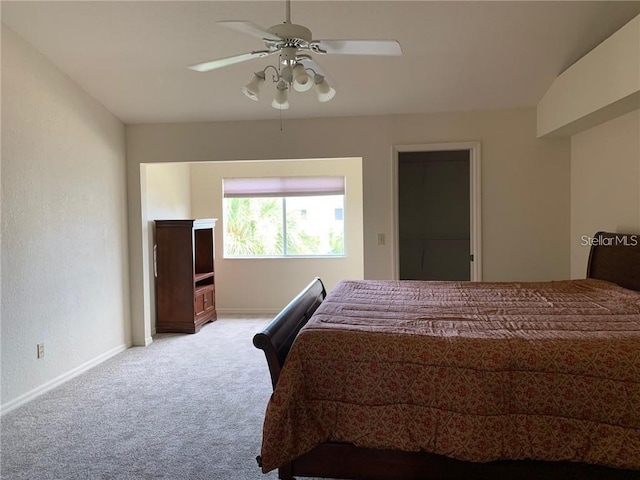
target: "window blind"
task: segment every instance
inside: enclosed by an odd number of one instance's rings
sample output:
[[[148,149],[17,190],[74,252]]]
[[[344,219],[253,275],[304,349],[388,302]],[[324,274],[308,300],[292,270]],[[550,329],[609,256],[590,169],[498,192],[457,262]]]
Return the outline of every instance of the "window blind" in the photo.
[[[261,177],[239,178],[223,178],[223,190],[225,198],[272,197],[301,196],[338,195],[345,195],[345,176],[300,176],[298,177]]]

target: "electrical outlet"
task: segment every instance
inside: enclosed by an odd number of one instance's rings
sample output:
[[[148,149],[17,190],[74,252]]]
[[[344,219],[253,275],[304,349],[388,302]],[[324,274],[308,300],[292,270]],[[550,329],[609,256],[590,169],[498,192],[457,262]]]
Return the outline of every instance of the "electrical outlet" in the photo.
[[[39,343],[41,344],[37,344],[37,358],[40,359],[44,358],[45,353],[44,344],[45,343]]]
[[[378,233],[378,245],[385,245],[385,234],[383,233]]]

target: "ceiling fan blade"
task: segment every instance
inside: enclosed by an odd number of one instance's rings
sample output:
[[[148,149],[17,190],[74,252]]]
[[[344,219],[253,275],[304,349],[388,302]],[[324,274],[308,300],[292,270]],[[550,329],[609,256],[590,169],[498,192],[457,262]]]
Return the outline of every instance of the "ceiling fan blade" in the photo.
[[[335,54],[366,55],[402,55],[402,50],[399,42],[392,40],[317,40],[312,43],[312,50],[319,49],[320,53]]]
[[[217,23],[228,28],[265,40],[278,42],[283,40],[278,36],[269,32],[265,29],[254,23],[249,21],[218,21]]]
[[[266,50],[262,51],[256,51],[237,55],[220,59],[205,62],[190,66],[187,68],[199,72],[207,72],[216,69],[257,58],[264,57],[274,52]]]

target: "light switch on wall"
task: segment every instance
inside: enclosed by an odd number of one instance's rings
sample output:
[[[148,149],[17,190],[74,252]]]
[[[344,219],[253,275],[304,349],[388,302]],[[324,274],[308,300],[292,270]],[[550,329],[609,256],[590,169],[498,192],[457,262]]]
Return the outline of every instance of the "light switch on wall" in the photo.
[[[385,234],[383,233],[378,233],[378,245],[385,245]]]

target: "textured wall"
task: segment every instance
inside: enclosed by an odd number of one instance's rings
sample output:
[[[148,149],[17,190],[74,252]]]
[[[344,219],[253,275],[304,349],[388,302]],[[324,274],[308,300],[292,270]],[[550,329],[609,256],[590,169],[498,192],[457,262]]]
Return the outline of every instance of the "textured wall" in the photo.
[[[318,161],[248,162],[201,162],[192,164],[192,209],[195,217],[216,217],[221,220],[216,227],[216,303],[221,312],[252,312],[279,311],[305,286],[316,276],[321,277],[327,289],[331,289],[342,278],[362,279],[364,275],[363,246],[362,161],[358,158],[341,158]],[[337,258],[243,259],[225,259],[223,255],[223,234],[222,178],[258,176],[272,177],[281,175],[336,175],[345,176],[345,228],[346,256]]]
[[[142,187],[141,195],[142,211],[141,225],[143,234],[148,240],[147,248],[144,252],[147,269],[146,282],[144,290],[145,294],[144,303],[149,306],[144,311],[149,318],[144,321],[153,327],[145,339],[145,344],[149,344],[153,341],[149,335],[155,334],[155,301],[153,261],[154,229],[154,220],[165,219],[191,219],[191,177],[189,164],[182,163],[158,165],[141,165]]]
[[[534,108],[516,110],[365,117],[284,120],[281,131],[279,121],[226,122],[127,126],[127,149],[132,296],[132,320],[134,324],[134,342],[144,342],[144,321],[142,248],[145,244],[140,226],[140,164],[157,162],[362,157],[363,173],[364,264],[365,278],[391,278],[393,266],[393,145],[478,141],[482,143],[482,164],[483,280],[543,280],[567,278],[569,273],[570,189],[570,139],[536,139],[536,112]],[[386,246],[377,245],[377,233],[387,234]],[[259,290],[261,284],[257,282],[246,287]]]
[[[640,233],[640,109],[583,132],[572,137],[571,168],[571,278],[585,278],[589,249],[582,237],[591,236],[599,230],[626,233]]]
[[[13,32],[2,25],[2,183],[1,316],[2,406],[6,409],[126,347],[130,342],[130,323],[126,215],[125,166],[125,126]],[[36,343],[45,342],[45,358],[36,359]]]
[[[538,135],[572,135],[603,123],[636,109],[640,103],[640,14],[558,76],[538,104]]]

